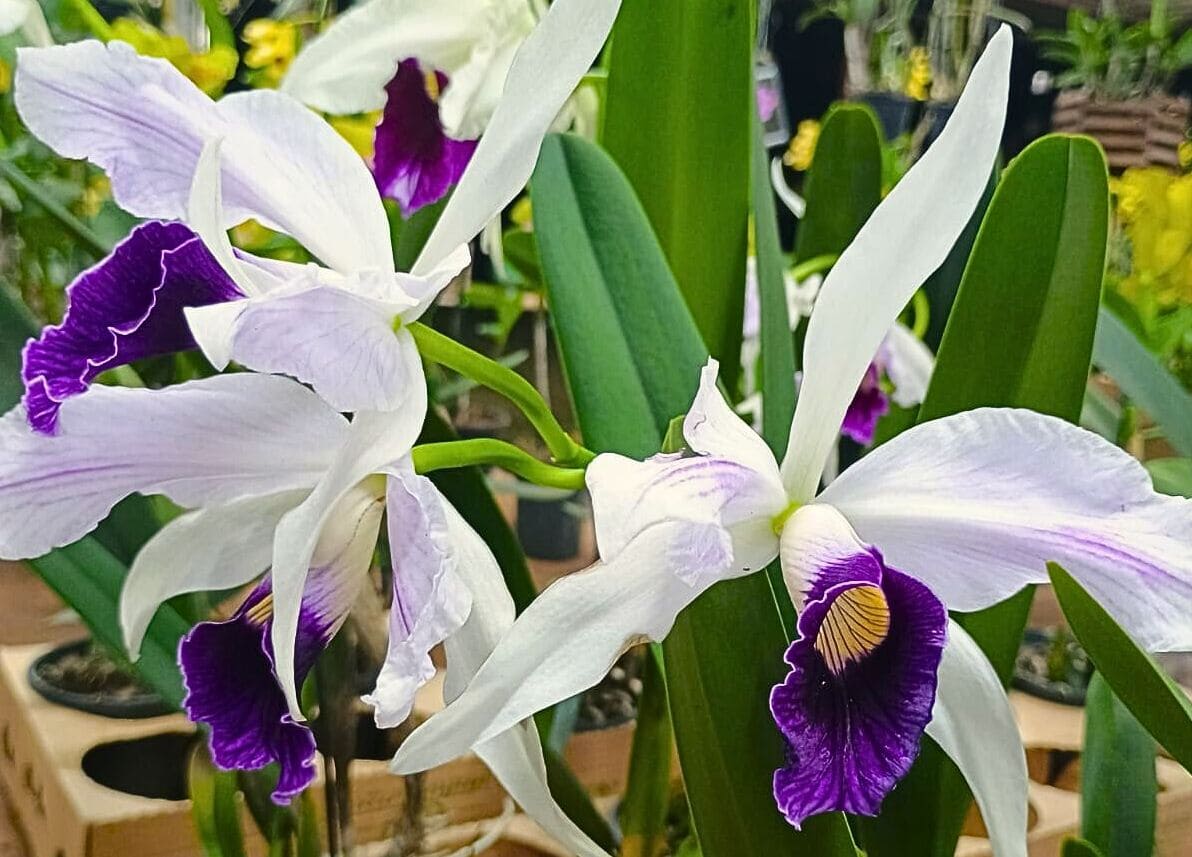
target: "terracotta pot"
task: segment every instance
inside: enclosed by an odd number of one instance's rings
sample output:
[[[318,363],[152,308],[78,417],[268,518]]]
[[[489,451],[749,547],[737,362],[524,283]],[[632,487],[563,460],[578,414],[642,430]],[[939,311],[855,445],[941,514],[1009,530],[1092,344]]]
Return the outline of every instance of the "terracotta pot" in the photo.
[[[1053,130],[1058,132],[1088,134],[1103,146],[1111,171],[1119,172],[1129,167],[1158,166],[1179,169],[1178,146],[1185,137],[1191,104],[1188,99],[1161,94],[1125,101],[1102,100],[1083,90],[1068,90],[1060,93],[1053,107]]]

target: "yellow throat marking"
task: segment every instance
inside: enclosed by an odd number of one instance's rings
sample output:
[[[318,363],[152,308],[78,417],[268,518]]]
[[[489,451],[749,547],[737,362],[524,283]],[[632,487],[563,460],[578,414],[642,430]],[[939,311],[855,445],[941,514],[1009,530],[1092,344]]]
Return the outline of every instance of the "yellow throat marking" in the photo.
[[[845,591],[836,597],[823,620],[813,645],[824,659],[830,671],[838,676],[850,662],[859,662],[874,651],[887,638],[890,627],[890,611],[885,595],[877,585],[865,584]]]
[[[438,101],[441,92],[436,71],[431,70],[424,73],[424,83],[427,95],[433,101]]]
[[[245,615],[248,620],[254,624],[259,625],[263,625],[272,618],[273,612],[273,594],[269,593],[263,598],[249,609]]]

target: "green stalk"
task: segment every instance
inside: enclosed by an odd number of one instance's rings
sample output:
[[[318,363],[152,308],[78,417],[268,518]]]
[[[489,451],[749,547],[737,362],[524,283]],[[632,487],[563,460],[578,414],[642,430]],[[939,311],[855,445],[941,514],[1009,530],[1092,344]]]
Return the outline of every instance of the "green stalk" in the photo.
[[[516,446],[496,439],[475,439],[424,444],[414,447],[412,454],[416,472],[423,474],[443,469],[483,465],[495,465],[507,470],[534,484],[568,490],[581,490],[585,483],[585,470],[581,468],[565,468],[552,465],[534,458]]]
[[[561,426],[542,397],[528,381],[512,370],[489,358],[418,322],[408,325],[423,358],[438,363],[503,395],[518,407],[538,432],[547,445],[553,459],[562,465],[583,467],[596,456],[576,442]],[[535,461],[522,453],[527,460]]]
[[[52,198],[39,184],[10,162],[0,158],[0,175],[38,203],[69,232],[73,235],[98,257],[106,256],[112,248],[60,203]]]

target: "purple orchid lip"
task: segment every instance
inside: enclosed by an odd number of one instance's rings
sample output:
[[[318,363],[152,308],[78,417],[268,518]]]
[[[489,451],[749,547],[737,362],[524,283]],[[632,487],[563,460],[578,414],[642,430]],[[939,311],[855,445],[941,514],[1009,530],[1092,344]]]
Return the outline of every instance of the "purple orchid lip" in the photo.
[[[67,289],[68,305],[62,324],[45,328],[40,337],[27,343],[23,355],[24,405],[31,428],[48,435],[56,430],[58,410],[65,399],[83,393],[101,372],[141,359],[196,348],[182,309],[240,298],[242,294],[193,231],[179,222],[150,221],[135,228],[105,259],[81,274]]]
[[[375,134],[373,173],[380,193],[397,201],[404,217],[408,217],[419,209],[442,198],[462,175],[477,145],[477,140],[456,140],[447,136],[440,121],[437,94],[450,85],[447,76],[437,71],[425,73],[416,58],[401,61],[394,77],[386,86],[387,102]]]
[[[178,654],[187,694],[182,704],[191,721],[208,725],[211,757],[217,767],[224,770],[256,770],[277,763],[280,773],[271,799],[283,806],[309,786],[315,778],[315,738],[309,726],[293,721],[283,694],[277,683],[269,631],[272,623],[272,590],[268,578],[251,593],[232,618],[224,622],[200,622],[180,642]],[[336,630],[305,608],[301,614],[296,649],[295,672],[300,685]]]
[[[806,605],[798,621],[799,638],[787,649],[785,659],[792,669],[783,683],[773,688],[770,711],[788,744],[788,762],[774,774],[775,802],[791,824],[797,827],[809,816],[830,811],[875,815],[886,795],[909,770],[918,753],[920,738],[931,716],[948,619],[943,605],[924,584],[884,564],[879,552],[871,548],[823,571],[807,593]]]
[[[873,442],[878,422],[889,410],[889,399],[880,384],[880,371],[877,363],[871,363],[867,370],[857,391],[847,409],[841,429],[842,434],[859,444],[866,446]]]

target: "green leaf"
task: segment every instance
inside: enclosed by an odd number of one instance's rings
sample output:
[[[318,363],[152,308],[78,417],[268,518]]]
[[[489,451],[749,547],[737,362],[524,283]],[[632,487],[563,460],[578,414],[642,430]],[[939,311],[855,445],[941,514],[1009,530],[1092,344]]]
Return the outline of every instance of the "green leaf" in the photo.
[[[1005,170],[981,225],[941,345],[929,391],[919,413],[920,422],[983,406],[1030,408],[1076,422],[1083,403],[1104,268],[1108,218],[1107,170],[1100,148],[1089,138],[1050,135],[1028,146]],[[924,740],[922,755],[906,779],[889,797],[877,822],[867,823],[865,843],[871,857],[951,857],[971,798],[960,772],[933,743]],[[1004,682],[1008,682],[1034,592],[1030,587],[998,606],[958,618],[988,656]]]
[[[242,827],[237,799],[238,788],[236,772],[218,770],[211,762],[205,742],[200,742],[191,753],[187,779],[191,802],[191,813],[200,842],[207,857],[243,857],[245,853]]]
[[[127,568],[93,538],[85,539],[28,562],[38,574],[80,617],[96,641],[121,661],[124,648],[119,626],[119,597]],[[176,662],[178,642],[191,626],[170,605],[162,605],[145,637],[140,658],[135,665],[135,672],[166,701],[176,706],[180,704],[184,694],[181,678]]]
[[[1160,426],[1173,447],[1183,456],[1192,456],[1192,395],[1181,384],[1134,335],[1116,314],[1106,307],[1102,307],[1098,319],[1093,362],[1115,380],[1125,395],[1150,415]]]
[[[1064,840],[1061,851],[1061,857],[1105,857],[1093,844],[1081,839],[1071,837]]]
[[[603,142],[639,196],[710,352],[720,360],[726,389],[737,389],[743,306],[751,141],[750,123],[755,103],[753,71],[753,0],[625,0],[614,29],[611,45]]]
[[[839,254],[847,247],[881,200],[882,175],[881,132],[871,109],[857,104],[837,104],[830,109],[824,121],[816,146],[816,153],[806,180],[807,211],[799,226],[795,254],[800,261],[827,254]]]
[[[657,451],[672,417],[687,410],[707,354],[642,209],[615,163],[592,144],[575,137],[551,137],[545,142],[531,186],[540,258],[563,361],[584,438],[590,448],[644,456]],[[672,720],[692,817],[705,857],[738,857],[742,854],[854,855],[843,816],[828,816],[808,822],[801,834],[786,824],[775,807],[771,791],[772,772],[783,763],[784,745],[768,711],[769,692],[785,673],[782,655],[788,643],[765,576],[759,574],[715,585],[679,616],[663,647]]]
[[[1097,846],[1109,857],[1151,857],[1154,847],[1158,787],[1155,768],[1156,746],[1154,740],[1115,695],[1101,675],[1097,672],[1089,685],[1085,710],[1086,729],[1081,768],[1081,831],[1084,838]]]
[[[643,210],[625,176],[599,147],[573,135],[551,135],[544,143],[531,186],[539,253],[564,365],[584,439],[603,450],[644,457],[658,450],[668,421],[688,408],[698,384],[700,369],[708,355]],[[625,420],[609,419],[623,411]],[[639,422],[637,415],[648,415],[648,420]]]
[[[1048,569],[1052,584],[1066,619],[1105,681],[1127,708],[1170,755],[1187,769],[1192,772],[1192,702],[1146,651],[1140,648],[1133,640],[1067,571],[1055,564],[1049,564]]]
[[[628,786],[619,811],[622,834],[621,857],[653,857],[665,851],[667,813],[670,801],[671,764],[673,736],[661,653],[656,646],[651,646],[644,658],[643,687],[639,702],[629,768]]]
[[[1180,496],[1192,498],[1192,458],[1171,458],[1153,459],[1143,463],[1150,474],[1156,491],[1173,496]]]

